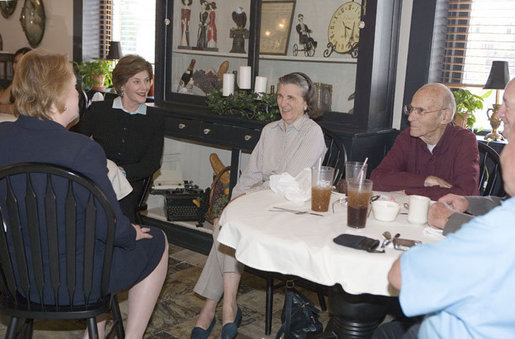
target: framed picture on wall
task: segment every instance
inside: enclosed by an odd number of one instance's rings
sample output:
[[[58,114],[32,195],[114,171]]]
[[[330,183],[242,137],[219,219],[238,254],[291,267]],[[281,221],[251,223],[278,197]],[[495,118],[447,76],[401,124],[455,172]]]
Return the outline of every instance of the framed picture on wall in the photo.
[[[0,1],[0,7],[2,15],[5,18],[7,18],[13,14],[16,7],[17,1],[18,0],[2,0],[4,1]]]
[[[260,42],[260,54],[281,55],[286,55],[288,47],[290,33],[295,5],[295,1],[275,1],[273,2],[263,2],[261,9]]]
[[[43,37],[45,31],[46,17],[43,2],[43,0],[25,0],[20,17],[20,21],[30,46],[35,49],[40,43]]]

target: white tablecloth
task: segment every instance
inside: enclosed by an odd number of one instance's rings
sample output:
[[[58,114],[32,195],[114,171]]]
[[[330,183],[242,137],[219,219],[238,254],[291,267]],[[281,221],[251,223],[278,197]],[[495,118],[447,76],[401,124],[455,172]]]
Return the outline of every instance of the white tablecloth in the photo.
[[[402,252],[387,246],[385,254],[368,252],[344,247],[334,243],[333,238],[342,233],[358,234],[381,240],[383,231],[389,231],[393,237],[397,232],[404,238],[420,240],[424,243],[436,242],[442,239],[441,235],[425,231],[428,225],[414,225],[407,222],[407,216],[399,214],[395,222],[383,222],[375,220],[372,212],[367,220],[366,229],[354,229],[346,226],[346,206],[340,204],[333,215],[331,208],[322,217],[306,214],[299,215],[287,212],[268,211],[275,205],[305,211],[310,211],[310,201],[298,206],[269,190],[265,190],[243,196],[233,201],[225,208],[220,221],[222,228],[218,238],[220,242],[236,250],[236,258],[245,265],[261,270],[295,275],[323,285],[341,284],[345,291],[352,294],[369,293],[379,295],[395,295],[395,291],[388,285],[387,274],[393,262]],[[332,201],[336,200],[338,196],[333,194]]]

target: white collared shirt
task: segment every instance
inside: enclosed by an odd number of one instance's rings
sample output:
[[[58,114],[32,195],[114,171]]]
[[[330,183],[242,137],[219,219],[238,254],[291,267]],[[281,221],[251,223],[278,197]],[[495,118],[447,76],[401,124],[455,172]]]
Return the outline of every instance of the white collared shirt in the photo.
[[[113,101],[113,103],[112,108],[116,109],[120,109],[129,114],[139,114],[146,115],[147,107],[145,103],[141,104],[140,105],[136,111],[132,112],[127,110],[123,108],[122,99],[119,95],[118,98],[117,96]]]

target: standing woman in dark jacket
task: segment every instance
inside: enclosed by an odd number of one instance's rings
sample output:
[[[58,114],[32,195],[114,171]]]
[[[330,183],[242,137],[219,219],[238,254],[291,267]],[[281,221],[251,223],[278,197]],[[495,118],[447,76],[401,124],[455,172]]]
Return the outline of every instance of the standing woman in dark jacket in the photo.
[[[135,221],[135,211],[140,197],[143,192],[143,179],[151,175],[160,168],[160,161],[162,153],[164,137],[162,117],[147,108],[145,102],[151,86],[153,72],[151,64],[138,55],[127,55],[120,59],[112,73],[113,85],[119,96],[112,101],[94,102],[86,112],[79,123],[78,128],[80,133],[90,136],[102,146],[106,154],[107,158],[115,162],[126,176],[133,188],[133,192],[120,201],[120,205],[124,214],[133,222]]]

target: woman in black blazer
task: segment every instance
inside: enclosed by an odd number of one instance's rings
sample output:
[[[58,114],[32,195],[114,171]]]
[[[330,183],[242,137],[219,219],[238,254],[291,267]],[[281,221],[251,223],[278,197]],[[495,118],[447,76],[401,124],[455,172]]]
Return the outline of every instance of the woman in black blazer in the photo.
[[[119,95],[112,101],[94,102],[84,114],[77,128],[79,132],[91,137],[101,145],[109,159],[117,164],[133,187],[133,192],[119,202],[125,215],[135,222],[135,211],[139,199],[143,192],[143,179],[151,175],[160,168],[160,161],[162,153],[164,139],[163,120],[161,116],[148,109],[145,103],[152,81],[152,65],[140,56],[128,55],[119,60],[112,74],[114,88]]]

